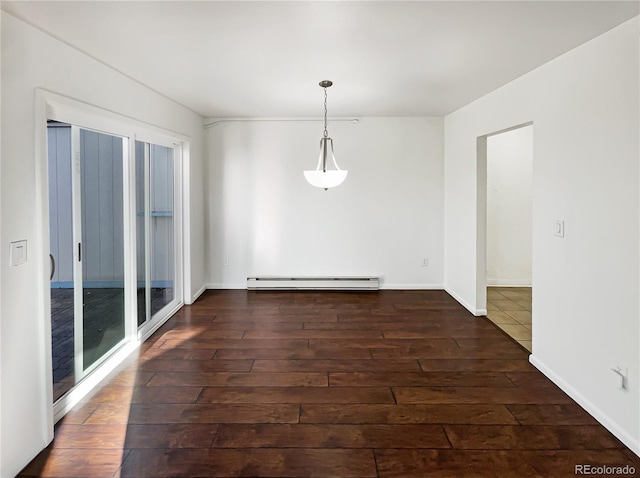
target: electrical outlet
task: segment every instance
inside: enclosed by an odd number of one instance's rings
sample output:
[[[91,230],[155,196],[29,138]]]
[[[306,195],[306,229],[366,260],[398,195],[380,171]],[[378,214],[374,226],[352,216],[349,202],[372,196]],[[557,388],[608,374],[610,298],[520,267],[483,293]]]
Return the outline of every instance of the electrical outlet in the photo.
[[[628,389],[628,367],[617,363],[610,368],[612,372],[617,375],[619,388],[624,389]]]
[[[423,258],[422,264],[420,264],[424,267],[427,267],[429,263],[429,259],[427,258]]]

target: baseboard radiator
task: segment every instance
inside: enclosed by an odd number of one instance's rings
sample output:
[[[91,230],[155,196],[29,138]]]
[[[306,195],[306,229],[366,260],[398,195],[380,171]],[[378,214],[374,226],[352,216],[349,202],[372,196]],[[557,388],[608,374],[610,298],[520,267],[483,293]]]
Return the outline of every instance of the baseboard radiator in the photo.
[[[379,290],[379,279],[376,277],[249,277],[247,280],[247,288],[250,290]]]

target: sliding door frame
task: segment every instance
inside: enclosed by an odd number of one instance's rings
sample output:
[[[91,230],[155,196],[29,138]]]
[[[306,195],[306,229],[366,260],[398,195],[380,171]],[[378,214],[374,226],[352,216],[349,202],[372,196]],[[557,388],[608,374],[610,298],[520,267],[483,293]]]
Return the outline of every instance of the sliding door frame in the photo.
[[[45,352],[42,365],[44,386],[48,396],[43,403],[48,423],[43,424],[43,433],[49,440],[53,439],[53,425],[93,389],[147,338],[183,305],[186,294],[184,288],[187,282],[182,278],[190,275],[189,264],[183,261],[182,257],[190,257],[189,240],[183,240],[183,236],[190,234],[185,227],[184,212],[189,203],[183,194],[189,187],[182,182],[188,180],[188,175],[182,175],[183,168],[188,171],[189,137],[79,101],[42,89],[36,89],[35,99],[36,163],[37,198],[40,245],[35,252],[39,264],[40,276],[37,293],[40,297],[43,328],[43,333],[39,340]],[[53,387],[51,344],[51,304],[49,278],[49,219],[47,133],[47,120],[53,120],[90,130],[122,137],[127,160],[123,168],[123,222],[125,299],[125,340],[101,364],[54,404],[52,403]],[[135,139],[169,146],[175,149],[176,161],[175,196],[180,207],[176,208],[175,236],[176,280],[175,294],[180,299],[172,308],[156,320],[138,330],[136,318],[137,310],[136,285],[136,249],[135,160]]]

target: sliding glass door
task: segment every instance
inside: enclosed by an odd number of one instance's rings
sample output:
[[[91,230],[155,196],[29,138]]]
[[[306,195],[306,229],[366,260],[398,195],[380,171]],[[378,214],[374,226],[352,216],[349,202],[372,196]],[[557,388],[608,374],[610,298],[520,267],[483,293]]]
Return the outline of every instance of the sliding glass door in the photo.
[[[125,338],[124,277],[124,249],[123,168],[124,142],[122,137],[72,127],[73,150],[80,159],[80,171],[73,176],[80,183],[76,189],[77,200],[73,202],[79,210],[75,212],[81,219],[76,222],[75,241],[77,245],[76,276],[76,316],[84,319],[76,322],[76,376],[82,376],[95,364],[105,357],[113,348]]]
[[[135,134],[119,135],[58,121],[49,120],[48,125],[49,219],[51,258],[51,299],[53,398],[58,410],[64,409],[62,397],[126,345],[147,337],[182,304],[181,279],[181,232],[180,175],[181,147],[170,142],[135,141]]]
[[[137,236],[137,271],[138,325],[141,326],[154,320],[165,313],[166,309],[178,303],[176,291],[176,238],[175,217],[176,206],[175,183],[175,149],[170,147],[137,141],[135,145],[136,157],[136,200],[137,218],[136,222]]]
[[[124,210],[123,204],[124,192],[123,174],[127,152],[125,138],[55,122],[48,122],[48,144],[50,213],[52,334],[54,401],[68,391],[111,353],[125,339]]]

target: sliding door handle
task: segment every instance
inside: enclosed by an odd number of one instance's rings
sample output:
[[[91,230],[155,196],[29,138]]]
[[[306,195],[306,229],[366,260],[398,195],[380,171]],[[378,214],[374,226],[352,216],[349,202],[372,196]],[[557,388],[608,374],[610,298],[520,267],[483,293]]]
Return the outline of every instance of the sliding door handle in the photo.
[[[82,256],[81,243],[78,243],[78,261],[81,262],[82,258]]]
[[[51,268],[50,276],[50,280],[52,280],[54,276],[56,268],[56,265],[54,257],[52,254],[49,254],[50,258],[50,270]]]

